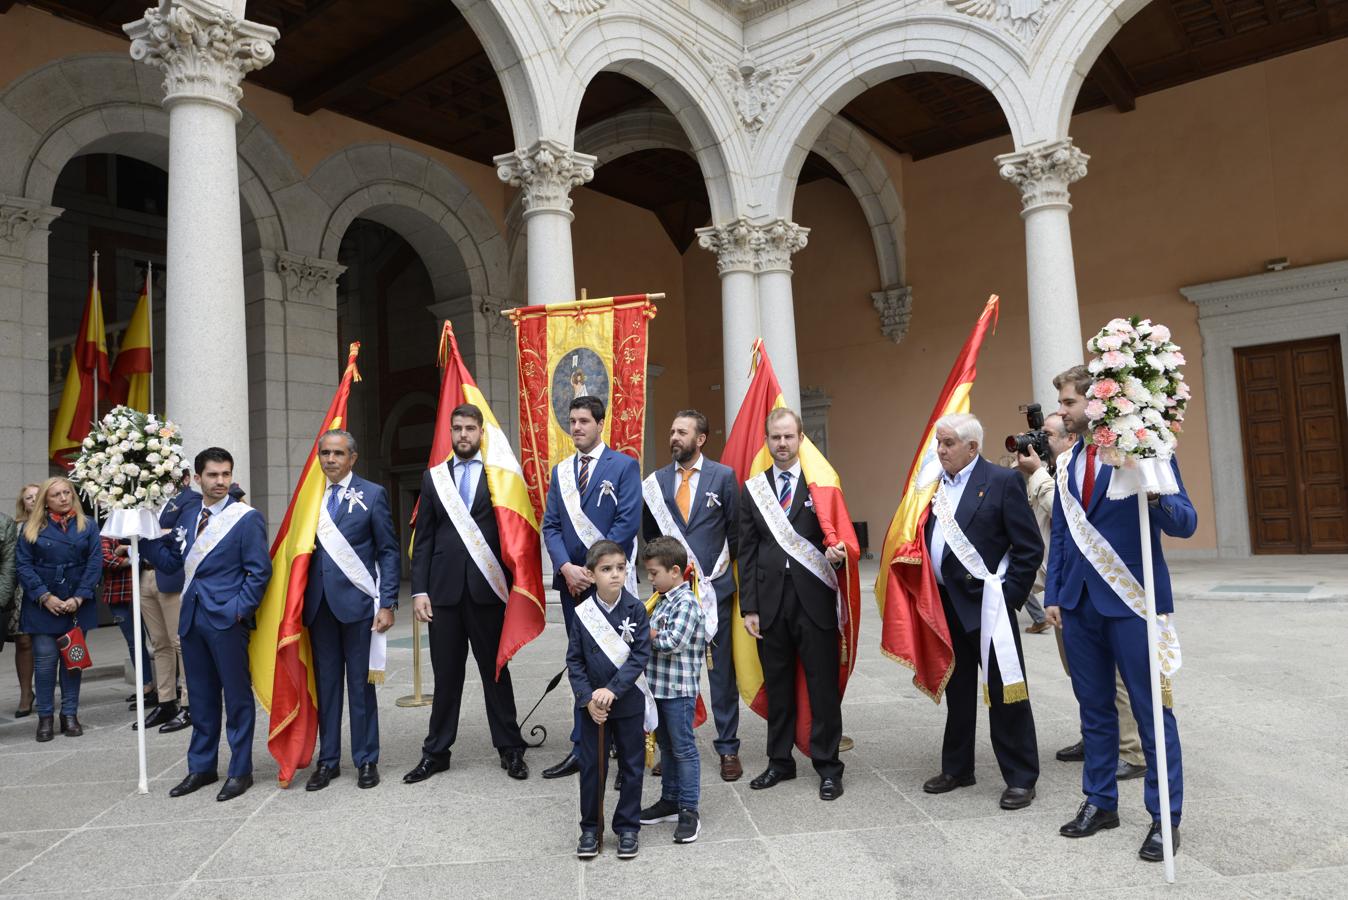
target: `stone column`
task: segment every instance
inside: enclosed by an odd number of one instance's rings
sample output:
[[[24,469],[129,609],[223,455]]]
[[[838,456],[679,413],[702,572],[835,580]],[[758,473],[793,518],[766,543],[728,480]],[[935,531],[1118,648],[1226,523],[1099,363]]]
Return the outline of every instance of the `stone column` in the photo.
[[[529,305],[564,302],[576,299],[571,233],[572,219],[570,190],[593,179],[597,157],[577,152],[552,140],[540,140],[527,149],[520,149],[494,158],[500,180],[513,186],[522,188],[527,247],[528,290],[527,301]]]
[[[15,491],[26,482],[43,480],[48,474],[47,452],[50,413],[48,355],[47,264],[49,225],[63,210],[25,198],[0,195],[0,482]]]
[[[791,256],[807,245],[808,229],[782,219],[759,226],[762,240],[757,259],[757,281],[759,313],[762,336],[780,384],[785,402],[794,410],[800,411],[800,387],[793,302]]]
[[[276,29],[240,19],[243,3],[232,0],[229,10],[205,0],[162,0],[141,19],[123,27],[132,40],[131,56],[165,72],[165,106],[169,114],[169,194],[167,220],[166,414],[182,426],[188,455],[214,444],[225,447],[234,455],[236,478],[247,486],[250,472],[248,369],[236,136],[243,77],[273,60],[272,44],[280,37]]]
[[[1045,146],[996,157],[1001,177],[1015,185],[1021,192],[1026,235],[1028,303],[1029,309],[1032,394],[1047,412],[1058,407],[1052,380],[1056,374],[1083,361],[1084,355],[1069,219],[1071,207],[1068,186],[1086,175],[1089,156],[1075,147],[1069,138]]]
[[[759,317],[754,269],[756,251],[759,241],[758,232],[744,217],[724,225],[697,229],[699,245],[716,254],[722,294],[723,366],[723,388],[725,408],[725,429],[727,436],[747,391],[750,379],[750,352],[754,340],[759,337]]]

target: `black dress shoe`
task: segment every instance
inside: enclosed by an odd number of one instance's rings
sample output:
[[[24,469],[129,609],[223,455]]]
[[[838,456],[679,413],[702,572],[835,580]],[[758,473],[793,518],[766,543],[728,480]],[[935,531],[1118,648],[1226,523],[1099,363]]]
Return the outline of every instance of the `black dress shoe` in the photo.
[[[842,779],[839,775],[835,777],[825,777],[821,779],[819,790],[819,796],[822,801],[830,801],[835,800],[843,795],[844,791]]]
[[[1143,861],[1157,862],[1164,860],[1164,852],[1161,827],[1161,822],[1153,822],[1139,851],[1139,856]],[[1180,835],[1178,826],[1174,826],[1171,831],[1173,851],[1178,852],[1180,845]]]
[[[1057,760],[1066,762],[1083,761],[1085,756],[1084,749],[1084,741],[1079,741],[1071,745],[1063,748],[1057,751],[1055,755]]]
[[[176,703],[171,704],[160,704],[154,707],[145,717],[145,725],[146,729],[158,727],[172,720],[178,711]],[[134,731],[139,729],[140,722],[133,722],[132,727]]]
[[[218,779],[218,774],[213,773],[190,773],[177,785],[169,791],[169,796],[176,798],[192,793],[207,785],[215,783]]]
[[[524,750],[515,748],[501,752],[501,767],[506,770],[509,777],[516,780],[526,780],[529,775],[529,770],[524,758]]]
[[[1145,775],[1147,770],[1146,765],[1136,765],[1128,762],[1120,758],[1117,764],[1116,773],[1116,780],[1120,781],[1136,779]]]
[[[149,707],[157,705],[159,701],[157,690],[153,690],[144,695],[144,706]],[[136,694],[133,693],[126,698],[128,706],[128,711],[134,711],[136,708]]]
[[[36,737],[36,742],[48,742],[52,740],[54,736],[53,729],[54,716],[39,716]]]
[[[943,773],[926,781],[923,785],[924,792],[932,794],[939,794],[949,792],[957,788],[975,785],[977,780],[974,775],[954,776]]]
[[[192,724],[189,711],[187,707],[180,707],[172,719],[160,726],[159,733],[170,733],[178,731],[188,727]]]
[[[581,835],[577,848],[576,854],[578,858],[585,859],[589,859],[598,856],[601,848],[601,844],[598,832],[584,831]]]
[[[631,859],[636,857],[639,852],[638,832],[624,832],[619,835],[619,845],[617,855],[619,859]]]
[[[60,729],[61,733],[69,737],[78,737],[83,735],[83,730],[76,715],[64,715],[63,713],[60,717]]]
[[[311,792],[321,790],[327,787],[333,779],[340,776],[340,767],[320,764],[311,774],[307,780],[305,790]]]
[[[16,719],[28,717],[33,714],[34,708],[31,704],[27,709],[18,708],[14,713],[13,717]]]
[[[437,773],[447,771],[450,767],[450,760],[447,756],[443,761],[430,756],[424,755],[418,764],[403,776],[403,783],[412,784],[422,782]]]
[[[1035,797],[1035,789],[1009,786],[1003,791],[1000,800],[1000,807],[1005,810],[1016,810],[1028,807]]]
[[[750,789],[759,790],[771,788],[783,781],[795,779],[797,774],[793,771],[788,772],[770,767],[750,782]]]
[[[542,774],[545,779],[552,779],[569,776],[578,773],[580,766],[578,758],[574,752],[569,752],[565,758],[558,763],[544,770]]]
[[[217,795],[216,800],[222,802],[231,800],[243,795],[253,784],[252,774],[228,777]]]
[[[1117,811],[1106,811],[1088,802],[1084,802],[1079,809],[1075,818],[1060,828],[1060,835],[1072,838],[1080,838],[1090,836],[1101,830],[1116,828],[1120,825]]]
[[[358,774],[357,787],[361,789],[369,789],[377,786],[380,782],[380,777],[376,763],[367,763],[360,766]]]

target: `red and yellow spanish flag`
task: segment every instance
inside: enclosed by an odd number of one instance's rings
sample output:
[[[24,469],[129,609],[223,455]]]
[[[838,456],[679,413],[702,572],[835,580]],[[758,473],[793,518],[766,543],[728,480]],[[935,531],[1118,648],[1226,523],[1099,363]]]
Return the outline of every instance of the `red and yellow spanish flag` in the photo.
[[[150,276],[147,271],[146,282],[121,343],[111,374],[109,401],[113,406],[122,404],[143,412],[150,412],[150,384],[153,370],[150,298]]]
[[[999,296],[991,295],[947,378],[929,419],[908,472],[903,497],[886,534],[881,558],[884,562],[874,590],[882,619],[881,650],[885,655],[914,671],[913,684],[938,704],[954,666],[951,639],[923,534],[940,473],[934,445],[935,424],[943,415],[968,412],[979,350],[989,328],[995,329],[999,307]]]
[[[512,309],[508,312],[517,329],[520,402],[520,453],[525,480],[539,520],[542,516],[552,468],[575,449],[569,435],[569,405],[575,397],[590,395],[603,400],[607,412],[601,434],[604,444],[641,461],[644,429],[648,323],[657,313],[650,294],[641,294]]]
[[[438,354],[443,375],[429,465],[433,467],[444,463],[453,453],[452,410],[461,404],[470,402],[481,410],[484,420],[481,453],[501,543],[502,561],[511,578],[511,590],[507,601],[496,659],[496,676],[522,647],[542,633],[545,623],[545,613],[539,526],[524,478],[524,473],[488,403],[463,361],[450,322],[445,321]]]
[[[313,681],[312,653],[302,621],[305,589],[316,540],[317,523],[327,481],[317,459],[318,443],[325,431],[345,428],[351,383],[361,380],[356,365],[360,344],[351,343],[347,365],[307,460],[271,549],[272,576],[256,616],[257,627],[248,646],[254,690],[263,707],[269,711],[268,749],[279,764],[278,782],[287,788],[296,771],[310,764],[318,728],[317,700]]]
[[[49,456],[54,464],[68,465],[97,417],[96,394],[99,386],[106,388],[109,382],[109,371],[104,322],[98,278],[98,261],[95,253],[93,279],[77,336],[61,399],[51,430],[49,441]]]
[[[807,483],[827,546],[843,542],[848,560],[838,573],[841,619],[839,633],[839,691],[842,696],[855,665],[860,620],[859,543],[844,501],[840,477],[807,435],[803,436],[799,454],[803,480]],[[773,462],[765,437],[766,417],[771,410],[786,404],[761,339],[755,342],[752,353],[754,370],[748,391],[734,422],[720,461],[732,468],[741,482],[761,475]],[[760,717],[767,718],[767,699],[756,640],[745,631],[737,594],[731,628],[736,676],[741,696]],[[796,745],[808,755],[811,717],[803,670],[798,664],[796,676]]]

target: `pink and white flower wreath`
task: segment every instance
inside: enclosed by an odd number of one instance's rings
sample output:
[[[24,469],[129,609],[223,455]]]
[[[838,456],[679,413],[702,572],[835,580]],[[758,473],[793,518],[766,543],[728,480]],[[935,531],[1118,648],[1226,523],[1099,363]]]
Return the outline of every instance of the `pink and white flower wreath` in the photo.
[[[1103,463],[1120,467],[1128,457],[1169,459],[1173,454],[1191,391],[1179,370],[1185,363],[1184,355],[1172,341],[1169,329],[1144,318],[1114,318],[1087,342],[1087,349],[1096,355],[1087,366],[1094,380],[1088,391],[1085,412],[1089,420],[1091,442],[1099,447]]]

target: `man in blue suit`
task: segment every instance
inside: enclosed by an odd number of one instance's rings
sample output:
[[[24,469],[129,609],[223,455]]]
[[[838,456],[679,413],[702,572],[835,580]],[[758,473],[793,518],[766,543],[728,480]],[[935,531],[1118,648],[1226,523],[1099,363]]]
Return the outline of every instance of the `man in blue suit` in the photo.
[[[713,744],[720,758],[721,780],[733,783],[743,775],[738,739],[739,693],[735,677],[731,632],[735,590],[733,563],[737,553],[739,485],[732,468],[706,458],[702,452],[709,430],[705,415],[692,409],[677,412],[670,430],[671,463],[647,477],[644,487],[643,535],[648,541],[665,533],[665,527],[690,550],[689,557],[697,564],[701,591],[705,597],[709,585],[717,605],[716,632],[711,641],[711,663],[708,670],[714,720],[718,732]]]
[[[358,771],[357,787],[367,789],[379,784],[379,723],[374,680],[382,679],[383,649],[371,658],[373,635],[382,635],[393,626],[400,580],[399,544],[384,488],[357,476],[352,469],[358,457],[356,441],[348,431],[332,430],[319,437],[318,460],[327,479],[318,532],[305,591],[303,621],[310,635],[318,700],[320,743],[318,764],[306,783],[306,791],[323,790],[340,772],[343,685],[348,690],[352,760]]]
[[[1116,594],[1087,558],[1070,532],[1061,489],[1055,498],[1045,596],[1046,618],[1061,629],[1074,690],[1079,702],[1084,745],[1083,792],[1086,797],[1074,819],[1059,830],[1066,837],[1084,837],[1118,825],[1116,767],[1119,731],[1114,682],[1115,665],[1126,684],[1147,764],[1143,799],[1153,821],[1138,853],[1143,860],[1156,861],[1163,859],[1146,619]],[[1058,375],[1053,382],[1059,393],[1059,412],[1067,430],[1084,438],[1073,449],[1065,475],[1071,498],[1085,509],[1086,517],[1140,583],[1143,579],[1141,537],[1135,498],[1112,500],[1106,496],[1112,472],[1085,441],[1089,434],[1085,395],[1093,379],[1086,367],[1080,365]],[[1173,595],[1160,541],[1161,533],[1181,538],[1192,536],[1198,522],[1173,458],[1171,464],[1179,490],[1178,494],[1150,498],[1151,543],[1157,614],[1173,613]],[[1178,850],[1183,788],[1180,744],[1175,716],[1169,708],[1163,710],[1174,848]]]
[[[598,397],[580,396],[571,401],[567,424],[577,452],[553,467],[542,528],[543,538],[555,571],[553,587],[559,591],[568,636],[574,629],[574,605],[593,592],[593,578],[584,566],[589,547],[601,539],[613,541],[632,557],[642,508],[640,465],[635,459],[605,446],[601,439],[606,406]],[[558,778],[579,772],[580,713],[578,709],[571,737],[572,749],[561,762],[543,771],[543,778]]]
[[[142,616],[153,650],[155,674],[158,682],[158,706],[146,715],[145,728],[158,727],[161,733],[171,733],[191,726],[189,705],[190,693],[186,685],[185,665],[182,656],[179,626],[184,575],[181,569],[172,573],[156,569],[142,578]],[[185,542],[186,527],[178,525],[183,507],[193,501],[199,501],[201,496],[192,486],[192,471],[184,466],[181,472],[180,488],[160,514],[159,523],[162,529],[170,529],[181,550]],[[133,731],[139,724],[133,723]]]
[[[157,569],[172,572],[182,568],[184,575],[179,631],[192,707],[193,732],[188,751],[188,775],[170,791],[171,798],[186,795],[218,780],[217,770],[222,704],[231,754],[228,776],[216,799],[223,802],[242,795],[253,784],[251,751],[256,717],[249,673],[248,643],[251,620],[262,599],[271,571],[265,522],[261,513],[228,496],[234,473],[231,453],[213,446],[196,455],[194,468],[202,496],[183,503],[178,518],[184,542],[180,545],[171,535],[143,543]]]

